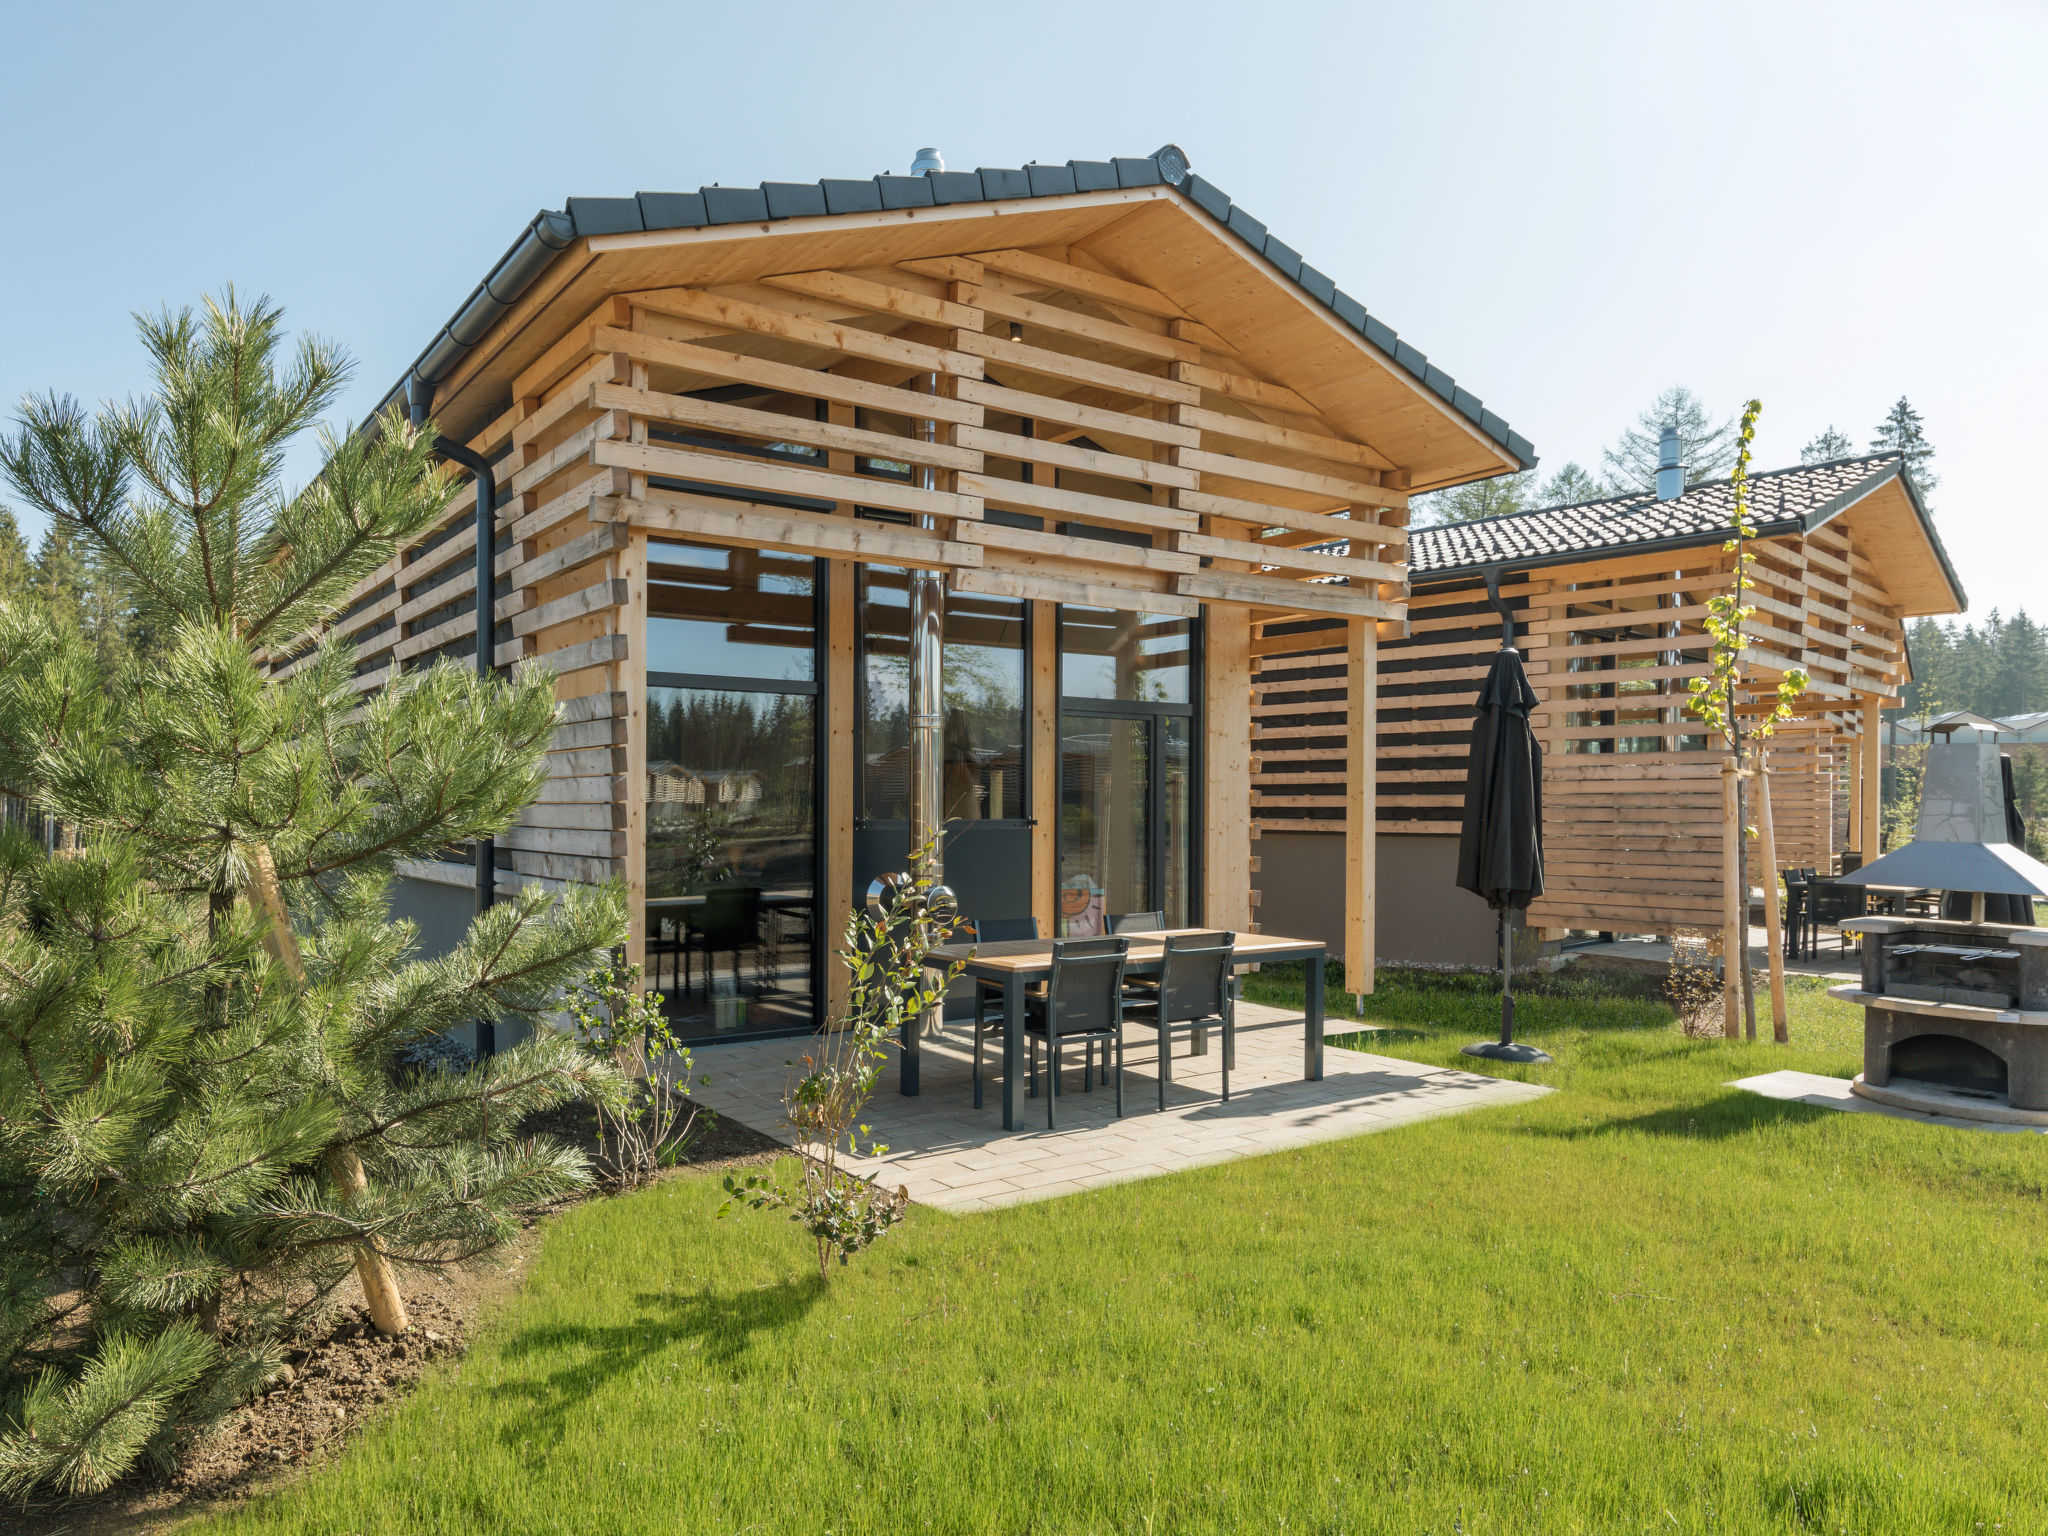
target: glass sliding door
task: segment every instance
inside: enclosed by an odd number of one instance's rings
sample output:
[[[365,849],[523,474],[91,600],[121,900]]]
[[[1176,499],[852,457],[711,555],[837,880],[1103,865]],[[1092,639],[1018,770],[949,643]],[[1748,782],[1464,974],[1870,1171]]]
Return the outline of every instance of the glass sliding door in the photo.
[[[816,918],[819,800],[816,563],[808,557],[655,541],[650,542],[646,799],[648,980],[667,997],[667,1010],[680,1037],[702,1038],[787,1032],[815,1027],[820,958]]]
[[[1027,641],[1026,603],[1012,599],[949,591],[943,621],[942,790],[947,882],[957,894],[963,913],[976,918],[1026,916],[1030,911],[1026,741]],[[859,579],[860,691],[860,773],[854,874],[856,899],[877,874],[903,868],[909,851],[908,574],[899,568],[864,564]]]
[[[1169,928],[1192,922],[1194,762],[1192,620],[1064,606],[1060,616],[1061,740],[1056,912],[1061,936],[1075,937],[1106,932],[1111,919],[1129,913],[1160,912]]]

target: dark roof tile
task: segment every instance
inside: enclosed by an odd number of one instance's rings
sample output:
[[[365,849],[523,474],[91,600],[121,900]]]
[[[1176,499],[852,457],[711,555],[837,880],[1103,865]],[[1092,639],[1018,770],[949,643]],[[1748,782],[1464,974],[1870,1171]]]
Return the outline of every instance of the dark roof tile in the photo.
[[[1355,330],[1363,330],[1367,323],[1367,312],[1363,304],[1342,290],[1335,290],[1331,307],[1339,319]]]
[[[1068,167],[1074,176],[1075,190],[1083,192],[1118,189],[1119,184],[1116,166],[1109,162],[1081,161],[1068,161]]]
[[[1673,500],[1661,501],[1649,492],[1418,529],[1410,535],[1410,568],[1414,580],[1496,564],[1540,563],[1627,550],[1637,546],[1721,542],[1733,528],[1732,482],[1722,480],[1691,486]],[[1750,478],[1750,513],[1760,532],[1781,531],[1810,518],[1832,515],[1833,504],[1858,488],[1881,479],[1900,462],[1897,454],[1882,454],[1754,474]]]
[[[1228,222],[1231,206],[1230,199],[1218,188],[1197,174],[1191,172],[1181,184],[1181,188],[1205,211],[1221,222]]]
[[[927,176],[883,176],[876,179],[885,209],[895,209],[935,206],[935,195]]]
[[[769,218],[787,218],[825,215],[829,212],[823,188],[816,183],[762,183],[762,190],[767,200]]]
[[[745,222],[765,221],[769,216],[767,199],[760,187],[739,187],[727,188],[715,186],[701,189],[709,222],[715,225]]]
[[[1135,158],[1117,157],[1111,162],[1115,168],[1119,187],[1126,188],[1160,185],[1164,182],[1156,160],[1150,157]]]
[[[1291,281],[1299,283],[1302,270],[1302,260],[1298,252],[1269,234],[1264,243],[1264,253],[1267,259]]]
[[[603,198],[572,197],[567,200],[568,211],[580,236],[635,232],[644,228],[638,198],[607,197]]]
[[[1398,363],[1419,378],[1423,378],[1426,374],[1428,363],[1426,355],[1407,341],[1397,341],[1393,351],[1395,359]]]
[[[1391,357],[1395,355],[1400,345],[1397,333],[1375,316],[1368,315],[1363,326],[1367,341]]]
[[[975,172],[931,172],[928,178],[932,185],[935,203],[941,205],[975,202],[985,200],[980,178]]]
[[[875,180],[825,179],[819,185],[825,194],[829,212],[835,215],[849,213],[882,211],[882,203],[880,191]]]
[[[1077,190],[1076,179],[1073,170],[1067,165],[1047,165],[1034,163],[1025,168],[1032,196],[1047,196],[1072,194]]]
[[[707,222],[703,199],[700,193],[658,193],[642,192],[637,196],[644,227],[649,230],[700,227]]]
[[[1027,197],[1031,195],[1030,181],[1025,171],[1020,169],[990,168],[983,167],[979,170],[985,197],[991,200]]]
[[[1327,306],[1333,306],[1336,292],[1333,280],[1308,264],[1303,263],[1296,278],[1300,286],[1311,296]]]

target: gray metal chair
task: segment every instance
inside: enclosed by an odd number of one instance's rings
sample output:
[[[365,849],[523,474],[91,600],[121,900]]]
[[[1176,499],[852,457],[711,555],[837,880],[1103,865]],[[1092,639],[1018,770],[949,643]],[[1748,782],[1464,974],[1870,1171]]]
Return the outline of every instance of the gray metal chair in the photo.
[[[1171,1079],[1172,1038],[1176,1030],[1185,1030],[1191,1038],[1215,1024],[1222,1025],[1222,1101],[1230,1100],[1229,1072],[1234,1064],[1234,1001],[1231,983],[1235,938],[1232,931],[1167,935],[1156,997],[1144,1001],[1126,999],[1126,1013],[1132,1022],[1154,1028],[1159,1036],[1158,1096],[1160,1110],[1166,1107],[1166,1088]]]
[[[1045,1097],[1048,1129],[1056,1129],[1055,1106],[1059,1093],[1062,1042],[1071,1037],[1102,1041],[1105,1069],[1113,1043],[1116,1063],[1115,1091],[1117,1115],[1123,1114],[1124,1021],[1123,974],[1128,952],[1128,939],[1112,937],[1058,942],[1053,947],[1051,977],[1043,997],[1027,997],[1026,1031],[1035,1041],[1042,1040],[1046,1045],[1048,1073]]]
[[[1108,921],[1108,932],[1113,935],[1121,934],[1162,932],[1166,927],[1165,914],[1159,911],[1111,915]]]

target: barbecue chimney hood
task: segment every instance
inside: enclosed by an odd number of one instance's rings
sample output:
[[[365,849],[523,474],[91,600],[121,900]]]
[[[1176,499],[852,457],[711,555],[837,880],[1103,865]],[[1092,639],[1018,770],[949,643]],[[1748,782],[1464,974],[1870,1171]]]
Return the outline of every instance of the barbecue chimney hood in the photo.
[[[1928,745],[1919,818],[1912,842],[1838,879],[1841,884],[1869,884],[2021,896],[2048,896],[2048,868],[2012,844],[2008,837],[1998,745],[1992,740],[1957,742],[1949,738]]]

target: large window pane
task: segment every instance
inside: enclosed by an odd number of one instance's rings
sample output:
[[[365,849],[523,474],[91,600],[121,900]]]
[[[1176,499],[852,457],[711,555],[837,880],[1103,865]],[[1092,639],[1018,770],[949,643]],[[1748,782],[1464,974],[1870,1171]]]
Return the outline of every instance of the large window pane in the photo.
[[[815,561],[809,557],[771,551],[717,548],[653,540],[649,546],[649,672],[809,683],[815,680]]]
[[[1151,792],[1150,745],[1153,722],[1147,719],[1064,715],[1061,721],[1058,923],[1061,936],[1076,937],[1105,932],[1108,917],[1153,909],[1150,849]]]
[[[649,979],[668,996],[678,1032],[687,1037],[808,1027],[813,1021],[816,700],[806,694],[651,688],[648,695],[649,757],[646,785]]]
[[[948,820],[1024,817],[1024,603],[974,594],[948,593],[943,627],[944,815]],[[874,821],[907,819],[909,811],[908,574],[898,568],[867,566],[861,581],[863,814]]]
[[[1189,702],[1192,620],[1183,616],[1138,614],[1114,610],[1068,606],[1061,609],[1060,663],[1062,696],[1070,698],[1124,702],[1183,703]]]

